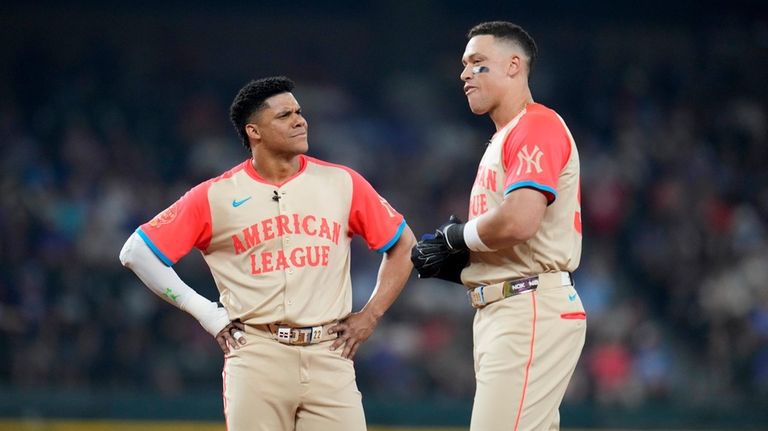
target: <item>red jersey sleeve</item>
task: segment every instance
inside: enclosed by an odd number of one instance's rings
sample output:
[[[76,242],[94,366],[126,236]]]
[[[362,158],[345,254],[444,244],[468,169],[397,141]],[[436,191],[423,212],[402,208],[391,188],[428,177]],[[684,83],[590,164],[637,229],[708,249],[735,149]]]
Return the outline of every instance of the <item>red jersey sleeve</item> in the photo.
[[[546,195],[548,204],[552,204],[557,196],[557,184],[559,176],[570,156],[571,148],[569,136],[565,127],[556,114],[547,112],[536,112],[524,116],[521,121],[508,135],[503,148],[503,161],[506,173],[504,188],[504,196],[515,190],[526,187],[536,189]]]
[[[353,194],[349,217],[349,228],[351,233],[361,235],[367,243],[370,249],[383,253],[390,249],[399,239],[406,224],[403,216],[399,213],[382,197],[376,192],[369,182],[356,172],[350,169],[348,171],[352,178]]]
[[[165,265],[171,266],[188,253],[194,247],[203,250],[207,248],[211,239],[211,224],[210,207],[207,193],[209,186],[209,181],[193,188],[185,194],[177,201],[148,222],[141,225],[136,231],[139,235]]]

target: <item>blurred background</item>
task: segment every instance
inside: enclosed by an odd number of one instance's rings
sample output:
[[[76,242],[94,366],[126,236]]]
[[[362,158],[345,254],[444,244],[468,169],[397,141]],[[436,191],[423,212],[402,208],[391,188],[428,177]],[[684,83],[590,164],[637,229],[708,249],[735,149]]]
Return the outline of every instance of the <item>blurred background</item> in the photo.
[[[535,100],[556,109],[570,126],[581,154],[584,237],[583,259],[574,279],[589,316],[587,343],[561,409],[564,427],[606,427],[768,429],[768,85],[768,15],[762,2],[632,2],[566,1],[558,4],[506,2],[495,6],[453,1],[388,1],[370,5],[352,1],[234,2],[227,5],[139,2],[5,2],[0,10],[0,417],[34,419],[54,417],[223,421],[221,402],[221,351],[195,320],[153,296],[118,260],[118,252],[129,234],[196,184],[220,173],[247,158],[228,119],[228,107],[239,88],[251,79],[283,73],[298,82],[295,93],[310,123],[310,155],[358,169],[404,215],[417,235],[431,230],[453,212],[466,218],[469,191],[485,143],[494,130],[489,119],[470,114],[459,80],[466,30],[482,20],[506,19],[523,25],[537,41],[541,53],[531,84]],[[474,388],[471,330],[473,313],[461,288],[438,281],[413,280],[354,361],[369,423],[384,425],[467,425]],[[355,303],[359,309],[372,290],[380,258],[357,239],[353,256]],[[213,281],[198,252],[174,266],[186,282],[211,299],[217,298]]]

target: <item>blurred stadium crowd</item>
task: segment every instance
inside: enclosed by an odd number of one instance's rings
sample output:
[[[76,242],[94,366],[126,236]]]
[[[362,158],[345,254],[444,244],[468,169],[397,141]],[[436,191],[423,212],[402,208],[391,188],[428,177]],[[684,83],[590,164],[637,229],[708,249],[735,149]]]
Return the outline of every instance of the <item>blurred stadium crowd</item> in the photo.
[[[0,386],[20,388],[107,388],[178,393],[194,388],[219,390],[222,352],[195,321],[152,295],[117,259],[120,247],[136,226],[158,213],[189,188],[246,158],[228,119],[228,106],[237,89],[249,79],[283,72],[298,81],[296,94],[310,122],[310,154],[358,169],[407,219],[417,234],[428,231],[453,212],[465,216],[469,186],[492,125],[468,113],[458,78],[464,31],[475,22],[447,20],[442,28],[407,27],[431,35],[411,44],[406,36],[358,34],[366,25],[313,22],[305,28],[308,40],[325,32],[328,45],[357,34],[367,46],[327,47],[319,41],[301,45],[298,36],[275,37],[275,53],[264,42],[282,23],[262,21],[250,36],[235,18],[208,21],[202,16],[186,15],[167,28],[139,14],[126,24],[141,28],[129,33],[114,22],[97,25],[74,21],[81,29],[65,37],[31,18],[28,24],[5,22],[0,65]],[[714,20],[702,17],[681,24],[595,21],[586,29],[578,25],[528,25],[540,44],[540,63],[532,81],[535,99],[558,110],[570,126],[580,149],[585,240],[582,266],[574,277],[589,317],[588,342],[564,403],[633,406],[659,401],[720,408],[753,401],[768,402],[768,102],[764,81],[768,68],[768,23],[755,19]],[[365,397],[410,399],[471,399],[474,388],[471,346],[471,309],[459,287],[414,279],[357,357],[358,383]],[[357,307],[364,303],[373,285],[380,258],[357,241],[352,263]],[[213,300],[216,289],[200,257],[195,252],[176,266],[183,279]]]

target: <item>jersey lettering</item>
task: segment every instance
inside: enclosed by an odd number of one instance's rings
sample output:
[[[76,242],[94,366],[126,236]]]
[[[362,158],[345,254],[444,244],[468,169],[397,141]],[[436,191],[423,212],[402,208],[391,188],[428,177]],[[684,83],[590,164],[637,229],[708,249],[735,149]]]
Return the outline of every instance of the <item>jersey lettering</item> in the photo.
[[[470,197],[470,219],[474,218],[487,212],[488,210],[487,199],[487,195],[483,194],[477,194]]]
[[[287,253],[282,249],[275,251],[267,250],[260,253],[253,253],[249,255],[250,261],[250,275],[257,275],[294,268],[313,267],[327,267],[329,262],[330,250],[330,246],[324,245],[322,246],[309,246],[293,248]]]
[[[477,175],[475,180],[474,185],[491,191],[496,193],[497,187],[497,171],[487,166],[480,164]]]
[[[328,239],[338,246],[341,233],[341,224],[335,221],[330,221],[326,218],[309,215],[301,217],[297,214],[293,214],[294,225],[296,229],[293,233],[288,227],[289,216],[281,215],[263,220],[243,229],[241,235],[231,235],[233,251],[238,255],[257,246],[263,242],[291,234]]]

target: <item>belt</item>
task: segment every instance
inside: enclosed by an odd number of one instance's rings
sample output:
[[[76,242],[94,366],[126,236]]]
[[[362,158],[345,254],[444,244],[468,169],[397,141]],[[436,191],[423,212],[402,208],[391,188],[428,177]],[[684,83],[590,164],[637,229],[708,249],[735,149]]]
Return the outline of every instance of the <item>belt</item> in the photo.
[[[570,272],[562,271],[561,272],[545,273],[526,278],[505,281],[489,285],[480,286],[470,290],[467,293],[469,297],[471,305],[475,308],[482,308],[491,303],[513,296],[523,293],[535,290],[542,284],[557,286],[573,285],[573,280]]]
[[[265,330],[270,333],[272,338],[283,344],[302,346],[333,340],[337,338],[338,334],[329,334],[327,330],[339,322],[335,321],[324,325],[301,327],[293,327],[288,325],[276,324],[254,325],[257,329]]]

